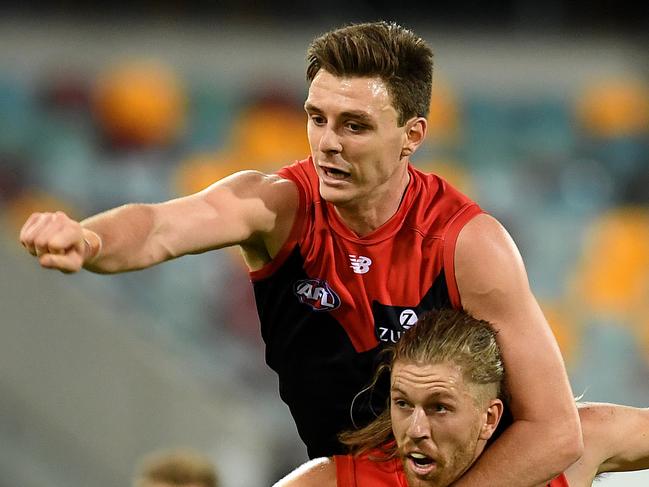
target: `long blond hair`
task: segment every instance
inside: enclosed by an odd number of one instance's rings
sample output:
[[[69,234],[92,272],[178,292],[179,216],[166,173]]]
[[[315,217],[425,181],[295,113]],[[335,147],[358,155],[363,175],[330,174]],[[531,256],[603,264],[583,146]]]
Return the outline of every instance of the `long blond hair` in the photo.
[[[388,362],[378,369],[372,384],[376,383],[380,375],[387,369],[391,370],[394,364],[399,361],[423,364],[453,363],[460,367],[465,381],[475,384],[492,384],[496,386],[496,395],[502,398],[503,394],[504,369],[499,348],[496,341],[496,333],[488,322],[474,318],[466,312],[452,309],[430,311],[422,315],[416,325],[404,333],[400,341],[390,349]],[[339,436],[339,440],[350,449],[351,454],[359,454],[374,451],[373,459],[388,460],[395,457],[397,453],[393,435],[389,407],[369,424],[361,429],[342,432]]]

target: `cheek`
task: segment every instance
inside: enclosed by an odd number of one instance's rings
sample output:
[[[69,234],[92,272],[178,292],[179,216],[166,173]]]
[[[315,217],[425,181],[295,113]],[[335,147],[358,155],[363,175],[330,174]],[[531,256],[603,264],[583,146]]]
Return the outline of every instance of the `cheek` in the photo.
[[[405,432],[407,428],[407,423],[403,416],[397,412],[391,411],[391,421],[393,432],[398,444],[402,441],[399,440],[405,436]]]
[[[313,147],[317,146],[316,142],[317,138],[317,128],[312,125],[311,123],[307,123],[307,136],[310,146]]]
[[[463,443],[469,435],[467,433],[466,423],[464,423],[457,418],[445,418],[445,420],[437,421],[433,421],[431,425],[432,432],[434,431],[435,440],[441,445],[449,445],[456,448]]]
[[[383,153],[391,158],[397,158],[400,156],[402,148],[402,135],[399,131],[398,133],[391,133],[381,138],[382,142],[382,147]]]
[[[462,457],[472,454],[476,442],[477,432],[475,417],[466,417],[462,419],[456,418],[458,420],[448,424],[441,430],[445,433],[443,441],[455,451],[455,455]]]
[[[402,166],[401,157],[401,147],[398,140],[383,140],[376,144],[374,154],[379,163],[377,163],[374,169],[376,172],[382,176],[387,177],[391,176],[396,170]]]

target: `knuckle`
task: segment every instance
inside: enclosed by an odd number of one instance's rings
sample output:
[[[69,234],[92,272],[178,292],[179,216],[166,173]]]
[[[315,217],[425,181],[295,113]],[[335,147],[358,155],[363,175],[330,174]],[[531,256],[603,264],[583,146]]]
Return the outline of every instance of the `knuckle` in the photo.
[[[44,236],[41,235],[34,238],[33,242],[36,247],[40,249],[45,248],[48,246],[48,239]]]
[[[69,219],[65,213],[61,211],[57,211],[52,215],[53,220],[59,223],[64,223],[68,221]]]
[[[62,233],[58,233],[49,238],[48,245],[49,249],[63,250],[68,247],[68,240],[65,235],[61,234]]]
[[[26,225],[28,224],[32,224],[40,220],[43,214],[40,212],[33,212],[29,217],[26,223]]]

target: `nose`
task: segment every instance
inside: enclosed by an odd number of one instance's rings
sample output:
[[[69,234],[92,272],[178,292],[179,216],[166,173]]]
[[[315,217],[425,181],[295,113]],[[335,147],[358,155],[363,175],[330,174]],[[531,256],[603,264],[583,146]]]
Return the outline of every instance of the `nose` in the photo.
[[[324,153],[340,153],[342,150],[342,145],[339,137],[334,128],[328,124],[323,127],[319,143],[319,150]]]
[[[409,419],[408,427],[406,433],[411,439],[416,440],[424,439],[430,437],[430,430],[426,413],[422,408],[416,407],[413,411]]]

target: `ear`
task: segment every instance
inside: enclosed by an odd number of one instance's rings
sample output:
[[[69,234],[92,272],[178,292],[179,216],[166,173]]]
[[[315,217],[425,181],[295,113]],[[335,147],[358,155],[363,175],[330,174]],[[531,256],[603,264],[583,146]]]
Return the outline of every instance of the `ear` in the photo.
[[[413,154],[424,141],[427,131],[427,120],[423,117],[414,117],[406,122],[405,126],[404,141],[401,152],[401,157],[407,157]]]
[[[494,433],[502,417],[504,409],[503,402],[499,399],[496,398],[489,401],[489,404],[484,414],[484,422],[482,426],[479,439],[488,440]]]

